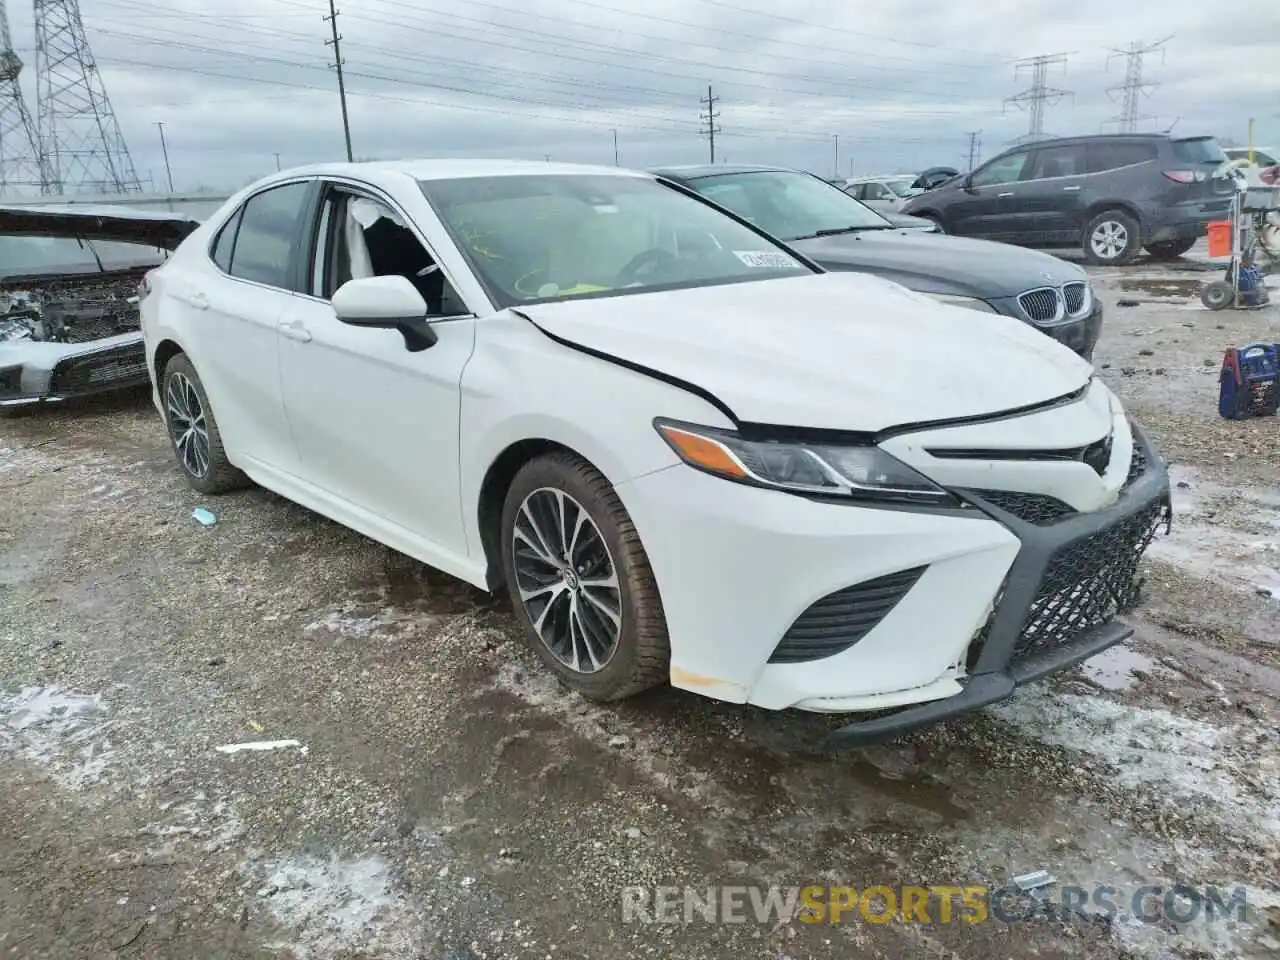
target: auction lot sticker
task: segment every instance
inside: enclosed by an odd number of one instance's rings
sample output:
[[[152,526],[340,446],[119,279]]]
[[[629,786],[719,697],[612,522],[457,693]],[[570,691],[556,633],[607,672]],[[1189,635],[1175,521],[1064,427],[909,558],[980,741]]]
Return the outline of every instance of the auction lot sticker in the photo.
[[[769,269],[789,269],[799,267],[798,263],[794,258],[778,252],[744,251],[734,251],[735,255],[745,264],[751,267]]]

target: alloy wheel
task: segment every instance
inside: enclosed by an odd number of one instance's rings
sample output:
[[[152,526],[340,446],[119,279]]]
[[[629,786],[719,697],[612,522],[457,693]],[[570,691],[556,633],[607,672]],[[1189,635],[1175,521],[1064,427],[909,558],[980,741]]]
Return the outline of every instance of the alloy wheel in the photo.
[[[578,673],[593,674],[607,665],[617,651],[622,630],[621,596],[616,565],[601,532],[582,505],[562,490],[544,487],[531,492],[519,506],[511,534],[516,584],[521,604],[540,640],[561,663]]]
[[[1091,235],[1090,241],[1093,251],[1098,257],[1109,260],[1118,258],[1128,246],[1129,238],[1127,228],[1118,221],[1108,220],[1098,224]]]
[[[203,478],[208,472],[210,464],[210,446],[205,413],[198,394],[192,382],[183,373],[174,373],[169,378],[166,393],[166,408],[169,431],[183,468],[194,477]]]

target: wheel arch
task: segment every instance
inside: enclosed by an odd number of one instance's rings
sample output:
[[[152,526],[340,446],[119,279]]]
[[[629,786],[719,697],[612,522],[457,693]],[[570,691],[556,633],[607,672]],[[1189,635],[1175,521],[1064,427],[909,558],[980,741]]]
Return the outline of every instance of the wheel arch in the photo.
[[[1123,200],[1096,201],[1086,209],[1081,226],[1082,235],[1081,240],[1085,240],[1084,233],[1095,218],[1103,213],[1113,210],[1121,212],[1133,219],[1139,225],[1140,231],[1143,226],[1143,221],[1137,209],[1131,202]]]
[[[491,462],[480,484],[476,517],[486,569],[485,576],[487,588],[494,592],[504,587],[505,579],[502,565],[501,542],[501,529],[503,506],[512,481],[524,465],[544,455],[559,452],[570,454],[600,470],[588,457],[564,443],[546,438],[526,438],[509,444]]]
[[[153,357],[153,366],[154,380],[159,390],[161,382],[166,367],[173,357],[186,352],[176,341],[170,338],[164,338],[157,344]]]

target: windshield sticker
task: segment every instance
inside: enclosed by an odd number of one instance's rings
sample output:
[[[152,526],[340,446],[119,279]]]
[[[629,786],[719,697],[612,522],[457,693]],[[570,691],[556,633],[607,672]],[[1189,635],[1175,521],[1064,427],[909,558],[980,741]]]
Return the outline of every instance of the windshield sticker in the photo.
[[[750,267],[769,269],[784,269],[795,268],[799,266],[798,262],[793,258],[784,254],[775,252],[745,251],[734,251],[735,255],[746,265]]]

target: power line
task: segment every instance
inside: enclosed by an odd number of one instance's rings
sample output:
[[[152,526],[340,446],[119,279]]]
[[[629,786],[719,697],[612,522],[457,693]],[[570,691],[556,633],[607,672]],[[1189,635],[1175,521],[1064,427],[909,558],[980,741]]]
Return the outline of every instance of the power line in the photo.
[[[1107,88],[1108,95],[1121,103],[1121,114],[1107,122],[1119,124],[1120,132],[1131,133],[1136,131],[1140,120],[1154,118],[1140,115],[1139,108],[1142,97],[1149,96],[1159,83],[1143,82],[1143,61],[1147,54],[1159,52],[1163,63],[1165,53],[1164,44],[1173,37],[1169,36],[1153,43],[1144,44],[1140,41],[1133,42],[1126,48],[1119,50],[1112,48],[1112,53],[1107,59],[1107,68],[1115,57],[1124,57],[1126,61],[1126,71],[1124,83]]]
[[[335,7],[335,0],[329,0],[330,15],[321,18],[330,23],[332,31],[332,39],[325,41],[325,45],[332,45],[334,49],[334,64],[336,68],[347,159],[349,163],[353,161],[353,156],[346,91],[343,71],[344,61],[341,55],[340,44],[341,37],[338,31],[337,22],[338,12]]]
[[[1005,100],[1006,105],[1011,103],[1020,109],[1030,103],[1030,123],[1028,133],[1016,140],[1027,142],[1044,139],[1044,115],[1046,105],[1068,96],[1075,96],[1071,91],[1048,87],[1049,66],[1061,64],[1065,70],[1068,54],[1061,53],[1020,59],[1015,64],[1015,78],[1026,68],[1032,71],[1032,87]]]
[[[702,134],[708,138],[709,146],[710,163],[714,165],[715,161],[715,138],[720,129],[717,121],[721,113],[714,108],[719,99],[713,95],[712,84],[707,86],[707,97],[698,102],[707,108],[705,114],[700,110],[699,117],[700,123],[706,123]]]

